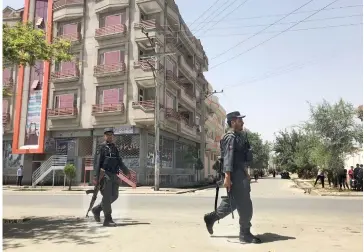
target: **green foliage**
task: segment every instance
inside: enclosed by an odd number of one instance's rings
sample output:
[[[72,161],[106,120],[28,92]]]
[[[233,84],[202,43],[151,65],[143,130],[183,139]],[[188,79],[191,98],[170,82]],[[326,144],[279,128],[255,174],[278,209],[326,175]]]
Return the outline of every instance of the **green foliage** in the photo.
[[[76,167],[72,164],[67,164],[64,168],[64,173],[67,178],[69,182],[69,190],[71,190],[71,187],[72,181],[76,176]]]
[[[269,157],[270,151],[270,144],[267,142],[263,143],[263,141],[259,133],[248,131],[246,131],[248,139],[250,143],[253,155],[253,160],[250,165],[251,167],[256,168],[267,168],[268,166]]]
[[[319,166],[327,170],[335,170],[343,166],[345,155],[356,149],[356,143],[362,144],[362,125],[355,122],[355,115],[356,111],[351,104],[345,102],[341,99],[336,103],[332,105],[326,101],[316,106],[309,105],[311,114],[310,119],[300,130],[282,131],[277,134],[273,150],[276,152],[276,161],[277,166],[290,172],[297,172],[300,177],[309,177],[315,175],[318,167]]]
[[[196,170],[200,170],[199,171],[204,169],[204,165],[201,159],[199,157],[196,161],[195,168]]]
[[[58,61],[70,61],[73,57],[69,54],[71,43],[66,40],[57,40],[51,44],[46,41],[44,30],[34,28],[32,23],[28,23],[24,24],[19,22],[15,26],[11,27],[6,24],[3,25],[3,65],[7,64],[20,65],[26,66],[24,65],[34,66],[37,60],[42,60],[49,61],[53,60]]]

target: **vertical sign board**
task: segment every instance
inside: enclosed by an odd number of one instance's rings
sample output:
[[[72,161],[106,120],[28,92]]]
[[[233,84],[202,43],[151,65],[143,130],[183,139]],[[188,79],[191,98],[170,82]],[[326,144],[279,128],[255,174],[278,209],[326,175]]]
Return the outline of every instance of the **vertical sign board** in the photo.
[[[15,114],[12,153],[16,154],[37,153],[44,153],[45,138],[46,128],[48,91],[49,89],[50,62],[38,62],[36,67],[31,67],[30,76],[26,81],[24,77],[25,69],[23,66],[19,66],[16,101],[15,106]],[[34,22],[40,19],[43,19],[45,25],[46,39],[50,43],[52,39],[52,19],[53,11],[52,13],[53,0],[35,0],[35,10],[30,12],[30,0],[25,0],[25,5],[23,15],[23,21],[25,24],[29,20]],[[23,91],[27,89],[29,93],[27,100],[23,100]],[[22,109],[24,103],[28,105],[26,110]],[[34,17],[29,17],[29,13],[34,13]],[[20,119],[25,117],[25,122]]]

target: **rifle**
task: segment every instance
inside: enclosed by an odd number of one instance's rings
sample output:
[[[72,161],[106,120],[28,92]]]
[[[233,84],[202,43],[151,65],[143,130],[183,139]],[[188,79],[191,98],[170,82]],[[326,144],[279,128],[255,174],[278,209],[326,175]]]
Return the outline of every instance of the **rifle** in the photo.
[[[217,210],[217,206],[219,190],[221,183],[222,185],[224,180],[223,165],[223,158],[221,158],[218,160],[219,164],[217,171],[216,187],[215,202],[214,207],[216,213]],[[232,202],[231,200],[232,196],[231,192],[228,192],[227,190],[227,196],[223,196],[221,197],[222,199],[228,197],[229,199],[229,203],[231,211],[232,217],[234,219],[233,209],[232,206]]]
[[[87,195],[93,193],[93,194],[88,210],[86,214],[86,217],[88,217],[88,214],[91,209],[92,209],[97,198],[98,192],[100,191],[101,185],[101,181],[104,177],[105,173],[105,171],[104,169],[100,169],[100,174],[99,179],[97,183],[94,187],[94,189],[88,190],[86,190],[86,193]]]

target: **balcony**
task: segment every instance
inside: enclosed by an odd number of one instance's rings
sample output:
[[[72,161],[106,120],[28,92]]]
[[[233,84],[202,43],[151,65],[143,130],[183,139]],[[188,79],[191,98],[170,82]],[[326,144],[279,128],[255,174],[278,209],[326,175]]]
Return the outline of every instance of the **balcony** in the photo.
[[[53,20],[54,22],[65,21],[73,19],[82,18],[84,14],[84,0],[58,0],[54,2],[53,7]]]
[[[197,73],[196,72],[191,64],[189,64],[187,60],[185,60],[184,56],[180,56],[182,57],[178,57],[180,58],[180,63],[179,61],[180,67],[183,69],[181,70],[187,74],[185,75],[188,75],[192,77],[192,78],[196,78],[197,77]]]
[[[122,103],[116,103],[114,104],[96,104],[92,106],[92,115],[96,117],[97,116],[103,116],[116,115],[120,115],[124,114],[125,110],[124,104]]]
[[[132,114],[134,118],[133,119],[136,124],[138,124],[146,126],[150,125],[154,125],[155,111],[155,101],[153,100],[146,100],[148,101],[144,101],[134,102],[132,103],[132,107],[134,110]],[[162,109],[162,107],[164,106],[160,105]]]
[[[7,127],[7,126],[10,122],[10,113],[3,113],[2,118],[3,122],[2,120],[3,124],[3,127]]]
[[[194,125],[190,125],[186,120],[181,120],[180,128],[182,133],[194,138],[196,138],[197,133],[196,128]]]
[[[204,73],[200,73],[198,74],[197,75],[197,81],[203,85],[206,85],[208,83],[204,75],[202,74]]]
[[[55,38],[60,39],[67,40],[71,42],[71,44],[77,44],[81,42],[82,37],[80,32],[76,32],[78,33],[67,34],[61,35],[59,35]]]
[[[149,14],[157,13],[162,11],[163,9],[163,1],[159,0],[136,0],[136,2],[139,7],[144,13]]]
[[[178,77],[177,78],[176,74],[169,70],[167,70],[166,73],[166,82],[170,85],[174,86],[178,91],[180,88]]]
[[[185,103],[191,107],[194,108],[196,107],[196,99],[191,88],[188,88],[184,86],[182,86],[180,93],[180,98],[183,103]]]
[[[155,87],[154,75],[153,74],[152,67],[150,67],[155,65],[155,61],[154,60],[150,60],[146,59],[148,60],[140,60],[136,62],[134,62],[134,75],[135,80],[139,86],[146,88],[150,88]]]
[[[78,113],[78,109],[76,108],[55,108],[51,109],[48,109],[47,111],[47,115],[48,119],[54,120],[61,119],[73,119],[77,117]]]
[[[160,27],[156,19],[152,19],[150,20],[143,20],[139,23],[135,23],[134,25],[135,35],[135,40],[138,44],[139,46],[145,50],[152,47],[148,38],[143,32],[143,31],[147,33],[150,39],[157,40],[161,43],[163,43],[163,36],[161,36],[158,32],[159,29],[160,31]]]
[[[126,70],[126,66],[124,62],[120,62],[120,63],[111,64],[107,65],[98,65],[94,67],[94,76],[97,77],[104,77],[113,76],[124,75]]]
[[[100,28],[96,29],[95,32],[95,39],[99,41],[100,40],[108,39],[112,38],[125,37],[127,30],[126,25],[124,24],[116,24],[118,25],[113,25]]]
[[[180,122],[181,118],[180,114],[175,110],[170,108],[166,108],[165,111],[165,118],[168,120],[175,122]]]
[[[72,69],[56,71],[56,72],[51,73],[51,79],[53,83],[58,83],[71,82],[78,81],[80,75],[78,67],[76,64],[72,67]]]
[[[129,1],[127,0],[96,0],[95,7],[95,13],[102,14],[100,13],[111,12],[123,9],[129,6]]]

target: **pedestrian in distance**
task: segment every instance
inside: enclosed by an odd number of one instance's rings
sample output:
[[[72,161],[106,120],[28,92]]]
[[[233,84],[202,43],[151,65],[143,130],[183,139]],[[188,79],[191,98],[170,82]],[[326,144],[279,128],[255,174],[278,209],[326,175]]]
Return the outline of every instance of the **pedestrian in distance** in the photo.
[[[251,221],[253,213],[253,208],[250,196],[250,177],[247,168],[247,162],[252,161],[247,159],[251,157],[250,147],[247,139],[243,138],[241,133],[244,125],[243,119],[245,116],[240,115],[240,112],[236,111],[237,112],[232,112],[227,115],[227,123],[232,130],[225,134],[220,143],[222,162],[222,170],[224,177],[224,187],[227,188],[228,197],[223,198],[221,203],[218,208],[214,211],[205,215],[204,219],[207,229],[210,234],[213,234],[213,227],[215,222],[225,217],[231,213],[236,209],[238,210],[240,227],[239,242],[244,243],[261,243],[260,239],[252,234],[250,230],[251,226]]]
[[[19,165],[21,166],[17,169],[17,186],[22,186],[23,172],[23,165]]]
[[[100,183],[100,191],[103,197],[101,203],[93,208],[92,211],[94,218],[96,222],[101,222],[100,214],[103,210],[105,218],[103,225],[106,226],[116,226],[116,224],[112,218],[112,211],[111,204],[116,201],[119,195],[119,180],[118,176],[120,169],[126,175],[130,178],[130,173],[128,168],[124,164],[120,156],[119,151],[116,146],[113,142],[114,132],[113,128],[106,128],[104,131],[104,141],[97,149],[94,159],[94,184]],[[102,174],[104,174],[102,178],[100,176],[100,171],[103,170]]]
[[[318,181],[319,179],[320,181],[323,189],[324,187],[324,180],[325,176],[323,168],[322,170],[318,165],[318,171],[316,180],[314,184],[314,188],[315,187]]]

